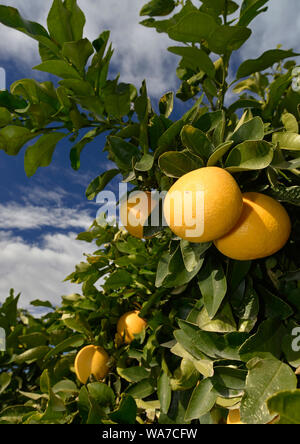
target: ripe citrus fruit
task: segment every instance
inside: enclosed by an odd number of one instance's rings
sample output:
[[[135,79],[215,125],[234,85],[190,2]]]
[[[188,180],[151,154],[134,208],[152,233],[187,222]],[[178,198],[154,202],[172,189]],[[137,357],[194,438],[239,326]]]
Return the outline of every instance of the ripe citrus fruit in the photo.
[[[123,200],[120,206],[120,218],[122,223],[129,233],[133,236],[139,238],[144,238],[144,226],[149,216],[155,207],[156,203],[154,199],[152,199],[150,192],[140,191],[135,191],[130,194],[127,201]]]
[[[123,341],[127,344],[131,343],[134,338],[134,335],[142,332],[145,328],[147,324],[146,321],[139,316],[140,311],[137,310],[128,312],[121,316],[117,324],[117,334],[121,337]]]
[[[194,243],[208,242],[221,237],[233,228],[239,219],[243,209],[242,194],[234,178],[228,172],[221,168],[215,167],[207,167],[198,169],[186,174],[177,180],[167,193],[164,202],[164,216],[167,223],[173,232],[181,238]]]
[[[291,222],[288,214],[282,205],[272,198],[260,193],[250,192],[243,195],[244,206],[241,217],[235,227],[223,237],[214,242],[218,250],[225,255],[230,258],[238,260],[253,260],[269,256],[280,250],[287,242],[291,232]]]
[[[241,421],[240,414],[240,410],[238,409],[233,409],[235,410],[230,410],[227,419],[227,424],[244,424]]]
[[[78,379],[84,384],[88,381],[89,377],[92,375],[98,380],[104,379],[109,370],[107,364],[109,360],[109,356],[105,350],[101,346],[88,345],[80,350],[76,356],[74,365],[76,374]]]

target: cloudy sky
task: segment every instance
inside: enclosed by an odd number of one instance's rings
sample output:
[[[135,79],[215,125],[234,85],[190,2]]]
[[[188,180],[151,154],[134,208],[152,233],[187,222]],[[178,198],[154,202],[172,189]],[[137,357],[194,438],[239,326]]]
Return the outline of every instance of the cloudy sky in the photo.
[[[9,157],[0,151],[0,304],[6,297],[11,287],[22,294],[22,305],[28,307],[29,301],[36,299],[48,299],[55,303],[59,303],[61,295],[78,291],[77,287],[62,282],[65,276],[73,271],[75,264],[82,260],[84,252],[92,251],[92,246],[75,240],[76,234],[87,228],[95,216],[97,209],[95,203],[86,202],[84,191],[89,182],[107,168],[108,164],[102,152],[103,138],[88,147],[82,156],[82,165],[79,174],[71,170],[69,164],[69,147],[60,145],[54,156],[52,166],[41,170],[31,179],[26,178],[23,167],[23,156]],[[176,90],[178,82],[174,73],[179,59],[165,50],[172,43],[167,37],[139,24],[139,10],[145,2],[141,0],[77,0],[87,17],[85,33],[88,38],[94,39],[105,29],[111,29],[111,40],[115,49],[112,68],[114,74],[120,72],[122,81],[133,83],[138,87],[146,77],[149,91],[154,101],[169,90]],[[294,48],[296,52],[300,52],[298,35],[300,28],[299,0],[269,0],[269,11],[257,18],[252,26],[253,36],[241,51],[235,54],[235,64],[250,57],[256,58],[264,51],[282,44],[284,49]],[[7,85],[18,79],[32,76],[43,81],[47,76],[31,69],[39,60],[36,43],[22,34],[0,25],[0,66],[5,69],[7,76]],[[25,18],[45,24],[52,0],[0,0],[0,4],[17,7]]]

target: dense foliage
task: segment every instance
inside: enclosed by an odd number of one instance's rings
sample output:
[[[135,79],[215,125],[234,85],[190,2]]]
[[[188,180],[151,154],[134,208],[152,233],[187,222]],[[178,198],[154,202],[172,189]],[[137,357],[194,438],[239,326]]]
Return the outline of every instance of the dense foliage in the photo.
[[[193,423],[210,424],[225,423],[229,408],[240,408],[243,423],[270,423],[279,413],[281,423],[300,423],[300,406],[297,369],[300,365],[300,352],[292,351],[293,329],[300,325],[300,232],[299,221],[300,187],[299,175],[300,157],[299,115],[300,93],[293,89],[295,61],[285,61],[297,55],[291,50],[271,49],[255,60],[246,60],[239,66],[231,86],[228,77],[231,56],[251,35],[250,22],[265,9],[269,0],[244,0],[241,7],[231,0],[171,1],[152,0],[142,8],[143,24],[169,36],[176,42],[169,50],[180,57],[177,74],[181,84],[175,96],[191,105],[189,111],[176,121],[171,120],[175,94],[167,92],[158,103],[159,114],[153,110],[144,81],[139,91],[132,85],[108,78],[110,60],[113,54],[107,30],[92,42],[82,36],[85,19],[75,0],[54,0],[47,22],[48,30],[38,24],[24,20],[15,8],[0,5],[0,22],[37,40],[42,63],[34,68],[59,77],[58,85],[24,78],[12,84],[9,91],[0,92],[0,147],[9,155],[17,155],[25,144],[25,171],[30,178],[39,167],[47,167],[58,142],[67,138],[71,143],[70,157],[72,168],[79,170],[81,151],[101,133],[108,132],[104,149],[117,167],[96,177],[87,190],[87,198],[92,200],[117,174],[138,189],[168,190],[177,178],[198,167],[217,165],[232,173],[243,191],[260,191],[283,202],[292,220],[293,230],[290,241],[282,251],[269,258],[251,262],[232,261],[223,256],[210,244],[194,244],[175,238],[169,229],[155,228],[155,236],[145,241],[137,239],[99,218],[86,233],[79,234],[79,240],[95,243],[95,253],[78,265],[68,280],[82,284],[82,293],[63,297],[61,306],[55,307],[44,301],[33,301],[33,305],[49,309],[47,314],[39,318],[17,307],[18,299],[12,292],[0,309],[0,326],[6,330],[7,352],[0,352],[0,423],[33,423]],[[103,346],[110,356],[110,373],[104,381],[81,385],[74,374],[74,358],[80,348],[91,343]],[[115,338],[117,320],[124,312],[138,307],[148,323],[147,331],[129,345],[121,345]],[[237,97],[227,106],[226,94],[229,89]],[[104,281],[102,289],[97,286],[101,277]]]

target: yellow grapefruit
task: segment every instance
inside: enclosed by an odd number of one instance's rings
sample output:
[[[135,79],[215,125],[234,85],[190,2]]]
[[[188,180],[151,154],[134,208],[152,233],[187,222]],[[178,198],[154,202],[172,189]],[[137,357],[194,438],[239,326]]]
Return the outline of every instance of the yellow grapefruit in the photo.
[[[230,410],[227,419],[227,424],[244,424],[241,421],[240,414],[240,410],[238,409],[233,409],[235,410]]]
[[[122,223],[128,232],[133,236],[141,239],[145,237],[144,234],[144,226],[146,221],[156,205],[155,200],[151,198],[151,193],[147,191],[135,191],[130,194],[127,201],[123,200],[120,206],[120,218]]]
[[[288,214],[284,207],[277,201],[270,197],[260,193],[251,192],[243,194],[243,199],[244,205],[242,214],[238,222],[232,230],[224,236],[218,239],[214,242],[217,249],[227,257],[238,260],[253,260],[269,256],[277,252],[285,245],[289,238],[291,231],[291,222]]]
[[[98,380],[103,379],[107,374],[109,370],[107,364],[109,360],[109,356],[105,350],[101,346],[88,345],[80,350],[76,356],[74,365],[76,374],[78,379],[84,384],[88,381],[89,377],[92,375]]]
[[[167,223],[173,232],[181,238],[195,243],[208,242],[221,237],[233,228],[241,216],[243,205],[242,198],[242,194],[235,180],[232,175],[222,168],[214,167],[205,167],[190,172],[178,179],[168,192],[164,201],[164,216]]]
[[[117,324],[117,333],[122,340],[127,344],[131,343],[134,338],[134,335],[141,333],[145,329],[147,324],[146,321],[139,316],[140,311],[136,310],[132,311],[126,313],[121,316]]]

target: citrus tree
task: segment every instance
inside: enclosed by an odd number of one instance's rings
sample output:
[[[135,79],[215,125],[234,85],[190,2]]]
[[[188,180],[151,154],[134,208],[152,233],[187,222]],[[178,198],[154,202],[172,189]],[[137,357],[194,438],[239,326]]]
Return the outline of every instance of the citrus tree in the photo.
[[[156,113],[148,95],[145,81],[140,88],[108,78],[112,49],[109,43],[109,31],[104,31],[93,43],[83,37],[85,18],[75,0],[54,0],[47,22],[48,29],[22,18],[15,8],[0,5],[0,22],[38,41],[41,64],[34,68],[58,77],[58,84],[27,79],[14,82],[8,91],[0,92],[0,147],[9,155],[17,155],[26,144],[24,164],[27,177],[50,164],[56,146],[60,140],[70,141],[71,166],[78,171],[81,151],[102,133],[108,133],[104,149],[116,167],[95,178],[86,191],[87,198],[93,200],[117,174],[140,191],[170,191],[175,185],[184,191],[184,182],[195,174],[192,184],[201,183],[209,192],[212,215],[209,226],[213,231],[229,220],[226,231],[214,238],[212,232],[194,242],[175,230],[170,219],[169,227],[144,225],[140,230],[124,230],[112,225],[103,217],[97,219],[88,231],[78,235],[78,240],[95,244],[95,253],[86,258],[67,279],[82,286],[82,293],[64,296],[58,308],[45,301],[33,301],[31,305],[48,308],[48,314],[36,318],[28,311],[18,308],[18,298],[13,291],[0,308],[0,327],[6,331],[6,352],[0,352],[0,423],[89,423],[232,424],[300,423],[300,393],[298,389],[300,306],[299,210],[300,198],[299,168],[300,159],[298,72],[293,51],[279,48],[269,50],[256,59],[243,61],[232,80],[228,75],[233,55],[250,37],[252,20],[267,9],[268,0],[244,0],[241,6],[230,0],[206,0],[196,1],[152,0],[141,9],[142,24],[167,34],[175,43],[168,50],[180,57],[177,72],[181,85],[175,96],[191,106],[179,120],[171,120],[175,94],[169,91],[160,99]],[[230,180],[235,194],[234,201],[227,185]],[[232,101],[225,99],[229,90]]]

